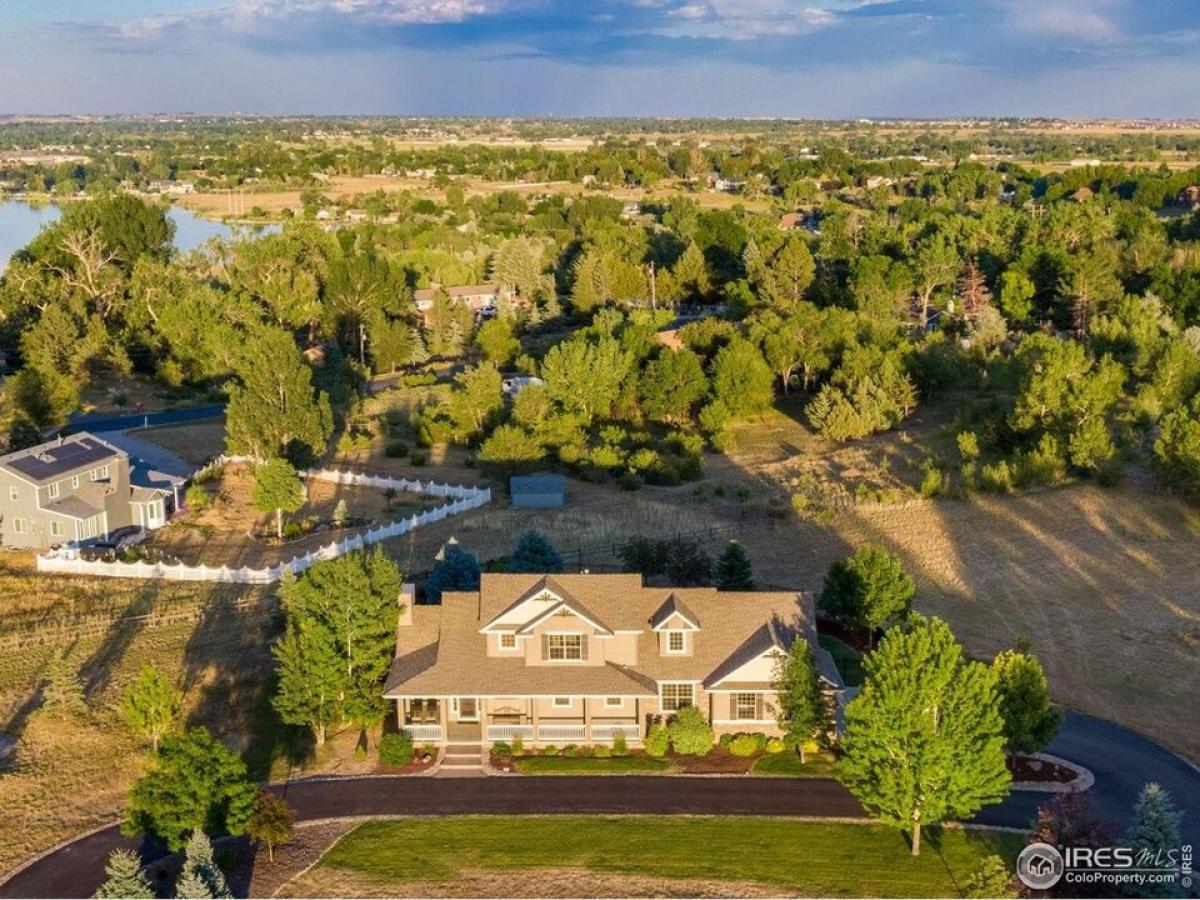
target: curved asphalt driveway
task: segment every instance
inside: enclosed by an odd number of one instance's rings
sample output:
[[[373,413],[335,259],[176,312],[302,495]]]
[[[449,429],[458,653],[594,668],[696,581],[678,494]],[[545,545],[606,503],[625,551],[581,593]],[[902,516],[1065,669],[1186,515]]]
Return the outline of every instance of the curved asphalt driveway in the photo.
[[[589,777],[585,776],[454,778],[379,778],[312,780],[278,786],[302,821],[343,816],[559,813],[590,814],[702,814],[843,817],[862,816],[861,806],[835,781],[827,779],[707,778],[636,776]],[[1088,716],[1070,713],[1049,751],[1087,766],[1096,774],[1095,794],[1101,813],[1123,829],[1134,799],[1144,783],[1154,779],[1170,791],[1179,807],[1192,813],[1184,821],[1184,833],[1194,841],[1200,823],[1200,772],[1168,751],[1124,729]],[[109,851],[118,846],[137,846],[112,827],[74,842],[25,869],[0,886],[0,897],[88,897],[100,883]],[[1004,803],[984,811],[976,820],[985,824],[1025,827],[1048,795],[1017,792]]]

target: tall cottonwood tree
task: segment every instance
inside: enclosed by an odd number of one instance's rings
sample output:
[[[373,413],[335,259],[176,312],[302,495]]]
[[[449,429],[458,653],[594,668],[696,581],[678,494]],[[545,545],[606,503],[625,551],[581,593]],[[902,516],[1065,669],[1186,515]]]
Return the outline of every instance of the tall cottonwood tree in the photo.
[[[283,716],[300,720],[306,711],[315,733],[325,726],[346,719],[364,728],[381,720],[385,707],[379,691],[392,659],[402,577],[394,562],[379,547],[319,563],[280,589],[287,620],[287,632],[275,651],[280,667],[280,687],[275,703]],[[305,658],[309,654],[316,654],[312,662]]]
[[[291,334],[272,326],[256,326],[248,332],[235,367],[236,381],[231,385],[226,413],[226,445],[229,452],[258,458],[287,457],[295,463],[302,463],[325,452],[333,426],[332,414],[328,396],[313,389],[311,370],[302,357]]]
[[[892,629],[865,662],[866,678],[862,691],[845,709],[846,729],[836,775],[872,816],[911,833],[911,854],[920,854],[922,826],[950,818],[969,818],[985,805],[1005,799],[1011,779],[1005,763],[1003,723],[999,712],[995,673],[986,665],[966,660],[948,625],[938,618],[914,621],[910,627]]]

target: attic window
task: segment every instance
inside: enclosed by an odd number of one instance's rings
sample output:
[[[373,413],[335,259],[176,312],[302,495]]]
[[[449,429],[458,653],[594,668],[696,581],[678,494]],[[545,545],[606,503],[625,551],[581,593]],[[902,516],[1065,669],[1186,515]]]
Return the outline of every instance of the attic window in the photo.
[[[686,651],[686,644],[685,633],[682,631],[668,631],[666,634],[666,644],[667,652],[681,654]]]

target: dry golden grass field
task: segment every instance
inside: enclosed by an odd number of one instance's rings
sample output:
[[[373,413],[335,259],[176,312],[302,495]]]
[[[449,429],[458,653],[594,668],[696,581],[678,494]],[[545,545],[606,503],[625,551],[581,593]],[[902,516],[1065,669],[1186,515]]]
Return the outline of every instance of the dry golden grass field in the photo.
[[[715,554],[732,535],[744,543],[762,583],[818,591],[828,565],[866,540],[883,544],[901,556],[918,582],[917,609],[947,618],[970,652],[987,658],[1021,638],[1029,641],[1045,665],[1055,699],[1081,710],[1132,727],[1199,761],[1200,735],[1183,713],[1200,693],[1200,510],[1140,479],[1110,490],[1085,482],[1006,496],[975,494],[960,500],[924,500],[916,492],[920,460],[930,453],[951,458],[953,411],[971,398],[920,408],[900,430],[849,445],[832,445],[809,432],[790,403],[736,430],[729,456],[708,455],[704,481],[670,488],[645,487],[635,493],[571,478],[567,508],[559,510],[512,510],[503,485],[494,483],[495,503],[482,510],[419,530],[387,545],[406,572],[426,571],[442,543],[453,536],[484,560],[508,554],[520,530],[534,527],[552,535],[571,567],[612,568],[618,564],[612,548],[631,536],[694,533]],[[369,449],[347,456],[332,455],[328,462],[419,478],[478,484],[488,481],[467,463],[461,448],[434,448],[426,466],[384,456],[382,436]],[[803,516],[791,508],[796,493],[810,498]]]

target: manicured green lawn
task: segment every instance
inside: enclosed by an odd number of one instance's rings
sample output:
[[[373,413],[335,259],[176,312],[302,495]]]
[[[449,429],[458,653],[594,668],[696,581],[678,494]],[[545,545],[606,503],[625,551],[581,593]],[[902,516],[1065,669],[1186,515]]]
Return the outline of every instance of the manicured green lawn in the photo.
[[[603,872],[758,882],[813,896],[953,897],[982,858],[997,852],[1011,863],[1023,843],[1020,836],[1007,833],[930,829],[921,856],[913,859],[900,832],[883,826],[804,822],[795,820],[741,817],[637,816],[619,817],[515,817],[457,817],[366,822],[344,837],[321,860],[322,867],[347,870],[392,882],[455,879],[460,868],[496,870],[577,866]]]
[[[832,777],[834,760],[831,753],[808,753],[802,766],[800,758],[793,750],[789,749],[781,753],[764,755],[754,765],[752,773],[756,775],[788,776],[793,777]]]
[[[673,766],[668,760],[643,756],[630,756],[605,758],[545,756],[525,756],[513,758],[515,771],[525,774],[625,774],[643,772],[664,773],[672,770]]]
[[[826,634],[818,634],[819,645],[830,653],[847,686],[858,686],[863,683],[864,677],[861,654],[856,650],[836,637]]]

